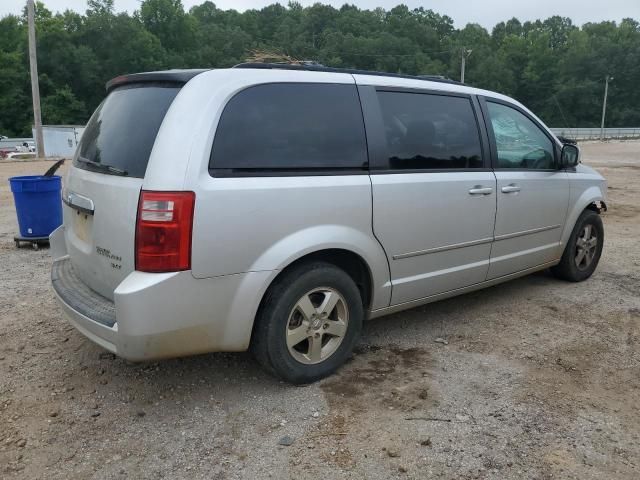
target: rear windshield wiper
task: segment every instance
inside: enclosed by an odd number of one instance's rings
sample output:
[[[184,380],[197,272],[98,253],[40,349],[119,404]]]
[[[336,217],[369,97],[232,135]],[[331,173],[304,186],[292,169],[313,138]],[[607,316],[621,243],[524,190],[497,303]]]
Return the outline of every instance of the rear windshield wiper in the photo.
[[[98,162],[92,161],[83,157],[78,157],[77,161],[85,165],[89,165],[91,168],[108,173],[115,175],[125,176],[129,175],[127,171],[110,165],[103,164]]]

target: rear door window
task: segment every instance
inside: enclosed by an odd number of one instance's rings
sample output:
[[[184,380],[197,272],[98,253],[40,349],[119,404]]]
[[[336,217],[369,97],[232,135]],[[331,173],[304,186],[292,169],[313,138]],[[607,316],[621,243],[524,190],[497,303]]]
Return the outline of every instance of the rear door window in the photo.
[[[256,85],[240,92],[227,103],[217,127],[210,163],[211,174],[218,175],[243,172],[251,174],[263,172],[294,172],[363,170],[367,168],[367,152],[362,113],[355,85],[333,84],[281,84]]]
[[[76,167],[108,174],[121,174],[129,176],[143,178],[145,174],[151,151],[161,124],[169,107],[181,88],[174,84],[147,84],[125,85],[112,91],[98,107],[86,127],[79,145],[79,154],[74,164]]]
[[[474,169],[483,167],[482,149],[476,117],[470,99],[465,97],[420,93],[385,91],[379,91],[378,95],[387,143],[388,168],[392,170],[407,170]]]

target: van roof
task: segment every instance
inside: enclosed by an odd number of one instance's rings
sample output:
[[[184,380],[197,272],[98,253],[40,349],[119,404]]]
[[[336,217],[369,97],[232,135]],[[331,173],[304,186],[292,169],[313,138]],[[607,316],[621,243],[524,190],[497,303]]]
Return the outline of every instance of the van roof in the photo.
[[[236,64],[233,68],[244,69],[254,69],[307,71],[320,72],[341,73],[409,79],[460,85],[464,84],[439,75],[410,75],[364,70],[327,67],[319,64],[311,63],[292,64],[280,63],[249,63]],[[166,82],[184,84],[199,74],[214,69],[174,69],[172,70],[146,72],[123,75],[111,79],[106,85],[107,93],[116,87],[131,83],[148,82]]]
[[[440,75],[411,75],[354,69],[327,67],[323,65],[312,63],[291,64],[285,63],[254,63],[250,62],[236,65],[232,68],[270,69],[279,69],[290,70],[339,73],[379,76],[420,80],[461,85],[463,85],[459,82]]]

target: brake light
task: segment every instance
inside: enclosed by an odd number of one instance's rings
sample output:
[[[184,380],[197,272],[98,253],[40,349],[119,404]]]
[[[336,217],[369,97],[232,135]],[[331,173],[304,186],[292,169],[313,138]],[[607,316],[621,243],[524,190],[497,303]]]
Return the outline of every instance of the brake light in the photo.
[[[191,245],[195,192],[159,192],[142,190],[140,195],[137,216],[136,233],[135,266],[136,270],[147,272],[167,272],[191,269]]]

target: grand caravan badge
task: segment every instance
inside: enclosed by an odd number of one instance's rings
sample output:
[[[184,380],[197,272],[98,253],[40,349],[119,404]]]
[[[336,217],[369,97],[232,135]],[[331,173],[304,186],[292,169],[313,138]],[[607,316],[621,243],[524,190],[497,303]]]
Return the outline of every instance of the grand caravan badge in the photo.
[[[96,245],[96,252],[97,254],[105,257],[111,261],[111,267],[118,270],[122,268],[121,262],[123,257],[112,254],[110,250],[104,248]]]

